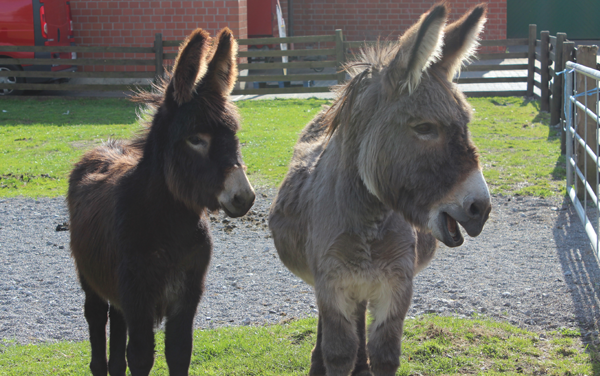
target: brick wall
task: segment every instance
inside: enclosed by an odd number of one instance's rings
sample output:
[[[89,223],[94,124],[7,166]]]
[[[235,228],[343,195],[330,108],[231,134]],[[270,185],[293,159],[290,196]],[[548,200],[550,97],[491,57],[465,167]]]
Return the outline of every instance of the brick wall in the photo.
[[[409,27],[417,21],[422,14],[439,1],[435,0],[294,0],[293,6],[294,25],[294,35],[325,35],[332,34],[335,29],[342,29],[346,40],[352,41],[373,40],[379,38],[398,37]],[[484,0],[488,5],[488,19],[481,39],[506,39],[506,0]],[[451,10],[449,18],[450,22],[456,20],[472,7],[482,2],[482,0],[447,0]],[[287,0],[283,0],[281,4],[283,13],[287,16]]]
[[[247,38],[247,0],[191,1],[96,0],[71,0],[75,37],[77,45],[152,46],[155,33],[161,32],[165,40],[181,40],[197,27],[202,27],[214,35],[223,27],[228,26],[237,38]],[[401,34],[438,0],[294,0],[294,36],[333,34],[335,29],[342,29],[346,40],[374,40],[378,37],[394,38]],[[506,39],[506,0],[483,0],[489,4],[488,19],[482,39]],[[448,0],[447,4],[451,7],[450,20],[456,19],[482,0]],[[124,67],[88,67],[84,70],[124,70]],[[288,0],[280,0],[282,10],[287,21]],[[128,70],[154,70],[153,66],[143,67],[129,67]],[[103,54],[104,58],[119,57],[114,54]],[[484,52],[494,51],[500,48],[491,48]]]
[[[155,1],[133,0],[71,0],[71,4],[76,44],[84,46],[152,46],[155,38],[155,33],[162,33],[165,40],[182,40],[197,27],[201,27],[214,35],[223,27],[228,26],[236,38],[247,38],[247,28],[246,0],[204,1]],[[86,66],[84,70],[124,70],[124,67],[98,67]],[[154,70],[154,66],[128,67],[128,70]],[[124,56],[115,54],[103,54],[105,58]],[[126,57],[144,57],[141,53]]]

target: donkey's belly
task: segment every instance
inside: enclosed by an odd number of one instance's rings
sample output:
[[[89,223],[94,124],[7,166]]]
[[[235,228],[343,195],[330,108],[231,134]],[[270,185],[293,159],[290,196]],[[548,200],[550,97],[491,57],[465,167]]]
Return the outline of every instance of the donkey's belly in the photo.
[[[310,285],[314,285],[314,279],[307,262],[305,247],[306,237],[301,225],[297,219],[286,217],[280,213],[276,212],[272,212],[269,221],[269,225],[273,235],[274,243],[280,259],[283,263],[290,271]]]

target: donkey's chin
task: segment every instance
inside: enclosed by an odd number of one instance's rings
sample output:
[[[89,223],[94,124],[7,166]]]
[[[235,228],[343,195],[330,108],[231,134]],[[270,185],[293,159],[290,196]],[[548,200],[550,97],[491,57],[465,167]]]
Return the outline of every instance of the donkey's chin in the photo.
[[[459,224],[452,216],[445,212],[441,212],[433,221],[430,221],[430,228],[434,237],[449,247],[456,247],[462,245],[464,241],[464,238],[461,232]]]
[[[232,218],[235,218],[240,217],[246,214],[247,211],[243,211],[229,210],[225,205],[221,205],[221,209],[225,212],[226,215]]]
[[[234,202],[236,203],[228,202],[223,202],[219,201],[221,209],[222,209],[228,217],[235,218],[240,217],[246,214],[250,209],[253,205],[254,201],[254,194],[252,198],[242,202]]]

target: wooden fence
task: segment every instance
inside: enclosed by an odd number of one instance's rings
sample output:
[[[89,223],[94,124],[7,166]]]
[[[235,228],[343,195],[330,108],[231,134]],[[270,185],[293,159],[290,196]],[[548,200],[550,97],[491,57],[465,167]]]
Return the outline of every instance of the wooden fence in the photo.
[[[346,75],[341,70],[342,65],[350,58],[350,52],[366,43],[344,41],[342,30],[336,30],[335,35],[244,39],[238,40],[238,44],[248,48],[241,48],[238,55],[249,61],[239,64],[240,76],[234,94],[265,94],[329,92],[331,84],[344,82]],[[82,71],[72,72],[30,71],[0,71],[0,77],[71,79],[98,79],[98,83],[79,84],[60,82],[42,84],[38,83],[0,83],[0,89],[31,90],[52,90],[85,91],[89,96],[98,91],[128,91],[134,85],[113,82],[128,79],[144,80],[146,84],[164,73],[175,57],[180,41],[163,40],[159,32],[152,47],[139,47],[68,46],[60,47],[32,46],[0,46],[0,57],[3,52],[74,52],[78,54],[111,54],[110,58],[85,57],[73,59],[18,59],[0,58],[0,65],[46,65],[100,66],[109,67],[112,71]],[[468,91],[467,96],[534,96],[534,85],[541,89],[542,110],[548,102],[553,109],[562,107],[554,102],[560,99],[560,78],[555,75],[564,65],[562,58],[565,45],[566,35],[560,34],[551,38],[547,32],[542,32],[541,40],[536,40],[535,25],[530,25],[530,38],[481,41],[483,47],[503,46],[501,47],[528,46],[525,52],[495,53],[482,53],[477,55],[476,62],[463,68],[463,72],[487,72],[506,71],[517,74],[500,77],[494,74],[478,77],[458,77],[457,82],[464,84],[527,83],[526,90],[496,90]],[[279,50],[279,43],[295,44],[294,50]],[[517,59],[515,63],[497,63],[508,59]],[[541,81],[535,81],[535,72],[540,73]],[[288,62],[281,62],[283,56],[288,56]],[[140,70],[135,66],[147,71],[118,71],[120,70]],[[551,77],[558,85],[549,84]],[[540,67],[536,66],[536,60],[540,61]]]

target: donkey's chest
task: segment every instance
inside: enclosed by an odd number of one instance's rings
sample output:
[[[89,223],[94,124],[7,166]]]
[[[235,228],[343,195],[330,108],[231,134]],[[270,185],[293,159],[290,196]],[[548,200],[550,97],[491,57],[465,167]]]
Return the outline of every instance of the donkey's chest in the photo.
[[[412,273],[416,252],[416,236],[413,228],[402,218],[396,215],[391,215],[378,226],[364,227],[362,232],[345,232],[337,236],[324,253],[321,265],[325,268],[327,273],[339,275],[341,279],[358,280],[364,283],[375,282],[399,273]]]
[[[200,268],[204,268],[209,263],[212,251],[212,243],[207,240],[202,242],[185,246],[177,245],[173,245],[157,248],[151,254],[151,261],[155,268],[164,271],[164,274],[172,274],[181,271],[185,272]]]

